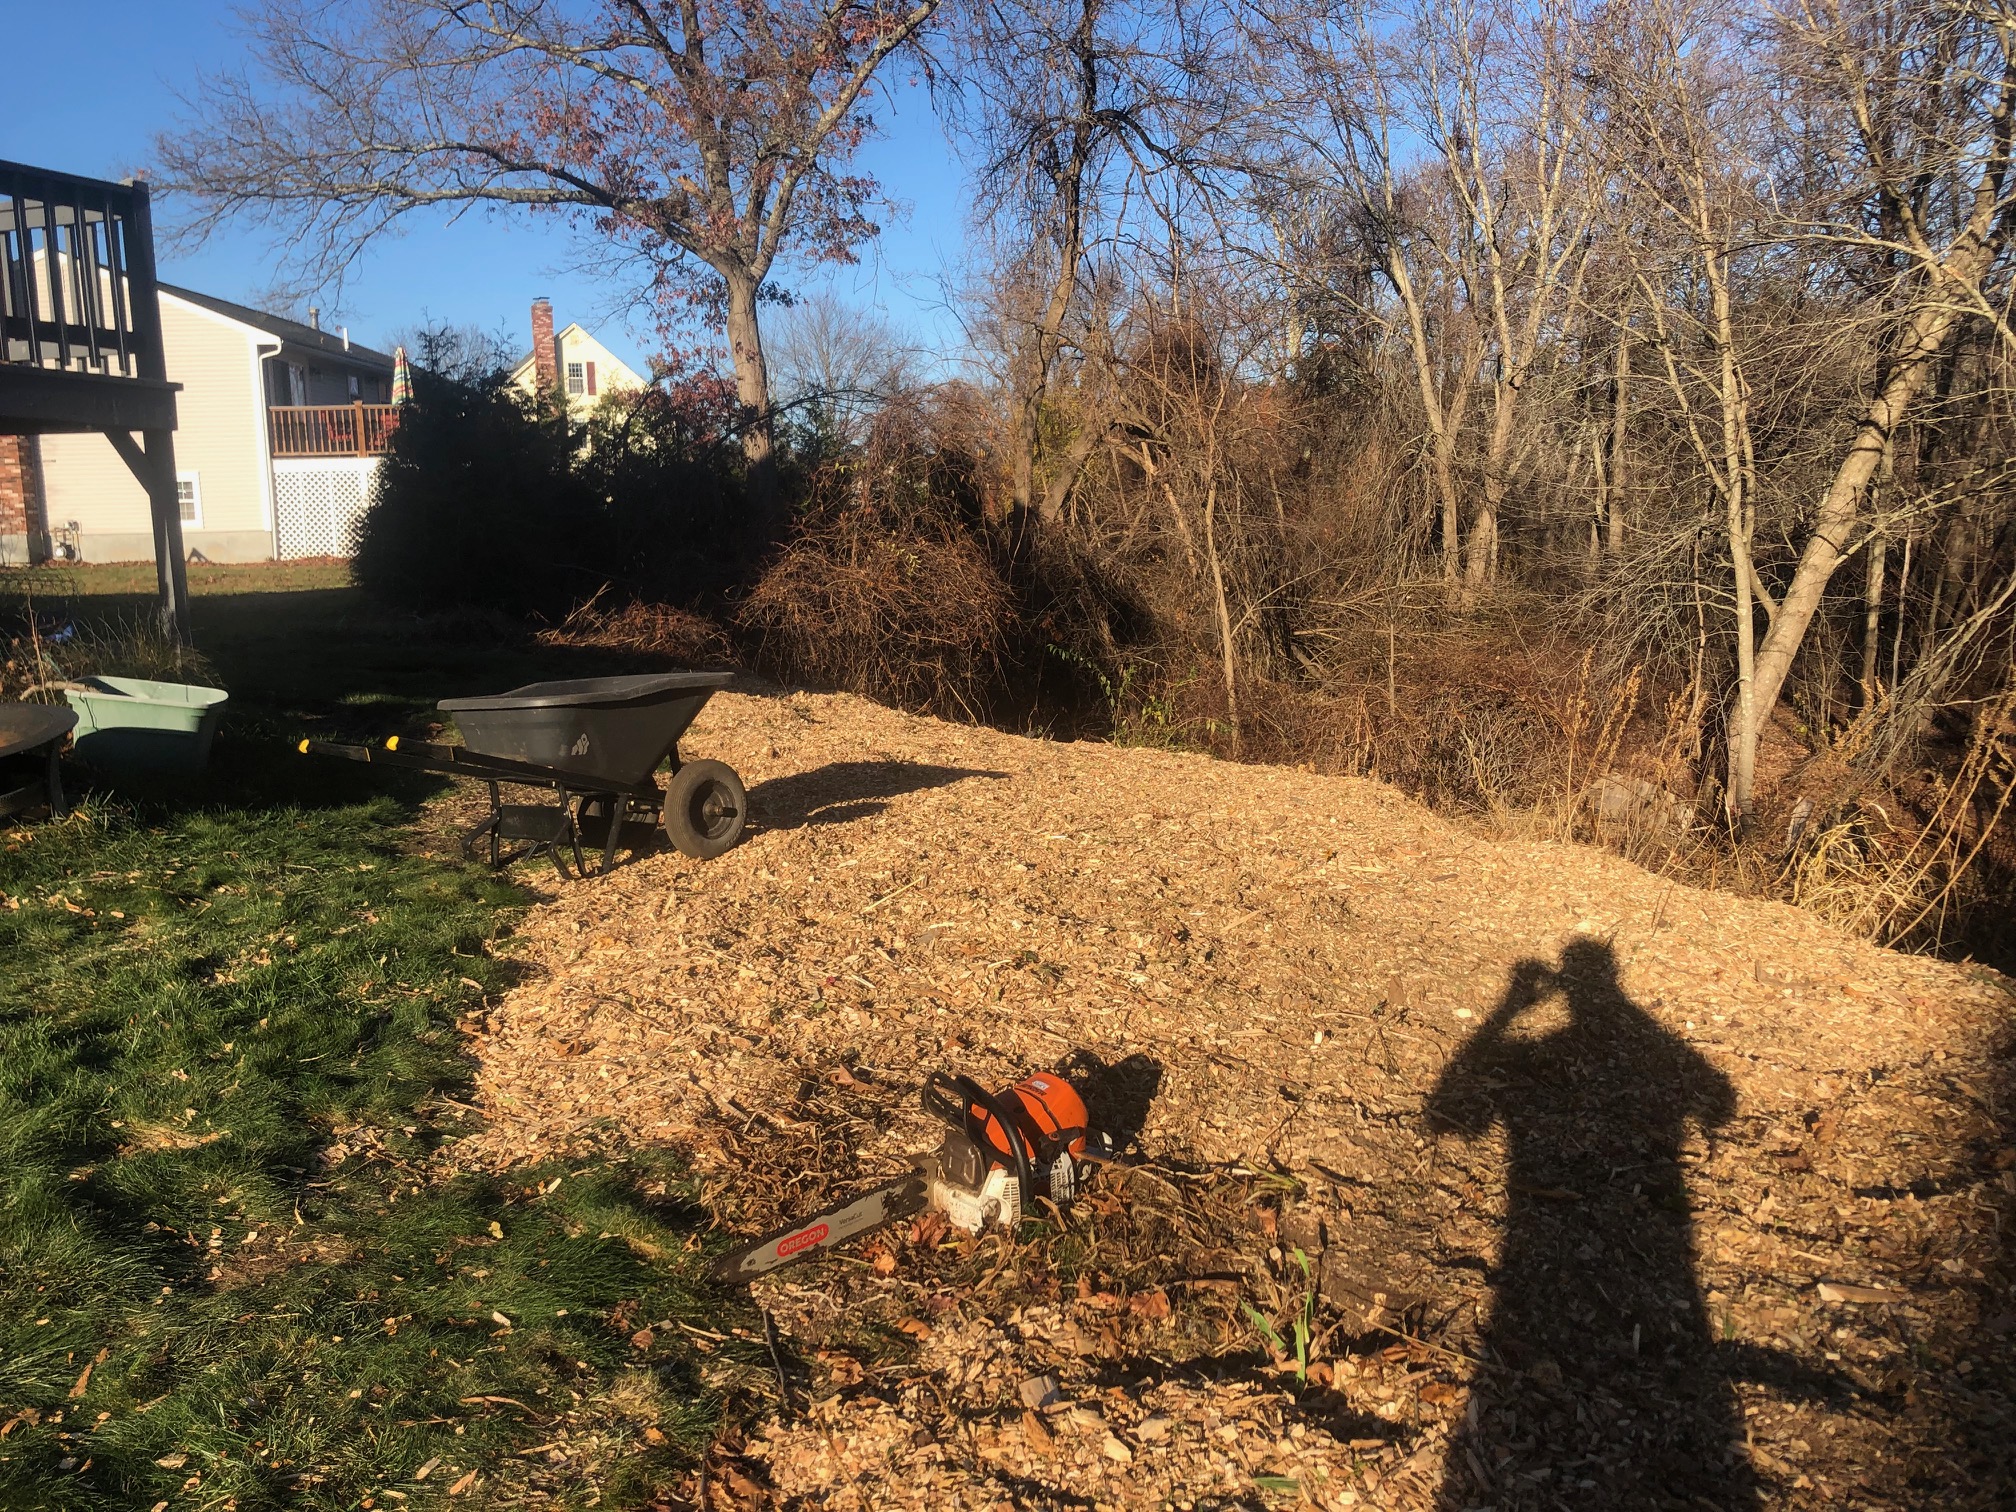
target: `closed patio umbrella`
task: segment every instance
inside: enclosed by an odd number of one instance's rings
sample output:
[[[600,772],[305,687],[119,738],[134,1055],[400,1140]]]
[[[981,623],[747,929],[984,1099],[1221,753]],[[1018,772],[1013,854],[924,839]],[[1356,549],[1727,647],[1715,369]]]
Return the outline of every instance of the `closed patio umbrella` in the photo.
[[[394,405],[402,405],[411,401],[412,395],[411,376],[406,349],[402,345],[395,347],[391,400]]]

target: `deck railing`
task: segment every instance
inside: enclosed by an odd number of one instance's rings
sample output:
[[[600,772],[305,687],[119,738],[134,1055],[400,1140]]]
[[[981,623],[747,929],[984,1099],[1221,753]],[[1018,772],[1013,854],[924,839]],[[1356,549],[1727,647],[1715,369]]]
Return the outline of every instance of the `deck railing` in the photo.
[[[333,406],[276,406],[269,409],[272,454],[275,458],[366,457],[386,454],[399,419],[398,405],[353,403]]]
[[[75,177],[14,163],[0,163],[0,362],[120,377],[159,377],[141,371],[150,333],[141,329],[153,312],[151,229],[144,187]]]

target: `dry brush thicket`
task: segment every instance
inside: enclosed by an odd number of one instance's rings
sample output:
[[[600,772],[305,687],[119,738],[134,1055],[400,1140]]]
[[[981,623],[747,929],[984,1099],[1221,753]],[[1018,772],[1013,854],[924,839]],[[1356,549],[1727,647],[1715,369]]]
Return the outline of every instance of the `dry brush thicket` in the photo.
[[[2011,111],[2016,105],[2016,8],[2006,4],[1441,4],[1141,7],[1107,0],[995,0],[955,19],[958,125],[979,169],[982,266],[968,312],[986,374],[910,404],[901,436],[868,444],[851,479],[852,528],[826,507],[750,604],[777,666],[943,712],[986,706],[1022,676],[1073,677],[1123,736],[1385,776],[1446,805],[1615,842],[1645,859],[1800,899],[1882,938],[1998,949],[1995,895],[2007,884],[2016,580],[2009,474]],[[925,471],[957,479],[955,501],[934,500]],[[864,670],[886,652],[910,670]]]
[[[679,311],[719,320],[736,381],[698,379],[700,432],[589,457],[598,526],[568,544],[569,582],[702,612],[761,667],[923,709],[1368,773],[1496,821],[1602,838],[1695,876],[1798,898],[1883,939],[2009,954],[1995,902],[2016,872],[2008,831],[2016,578],[2009,470],[2016,0],[1163,0],[866,0],[819,14],[757,3],[383,6],[338,35],[322,8],[289,0],[254,35],[258,70],[210,90],[216,123],[163,142],[172,177],[209,223],[290,216],[333,265],[400,214],[454,203],[564,214]],[[927,385],[884,327],[769,285],[872,238],[875,182],[844,170],[874,126],[869,104],[899,58],[926,71],[975,183],[959,377]],[[348,98],[343,80],[373,82],[306,145],[271,132],[274,100]],[[659,649],[707,632],[656,620],[631,629]],[[608,602],[582,624],[605,645],[625,641]]]

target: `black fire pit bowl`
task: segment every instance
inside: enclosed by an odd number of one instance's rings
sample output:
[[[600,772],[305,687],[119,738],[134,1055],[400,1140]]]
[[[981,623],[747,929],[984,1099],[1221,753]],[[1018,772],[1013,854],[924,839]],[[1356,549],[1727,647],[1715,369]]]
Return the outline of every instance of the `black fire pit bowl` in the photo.
[[[538,682],[492,696],[443,700],[437,708],[453,716],[471,752],[547,767],[628,787],[645,782],[675,746],[710,697],[731,680],[726,673],[677,673]]]

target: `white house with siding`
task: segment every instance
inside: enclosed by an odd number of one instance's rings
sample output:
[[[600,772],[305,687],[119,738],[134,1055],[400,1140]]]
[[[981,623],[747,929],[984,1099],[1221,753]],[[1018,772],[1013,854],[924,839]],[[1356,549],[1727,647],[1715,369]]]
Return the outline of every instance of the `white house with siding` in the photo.
[[[219,563],[350,554],[355,523],[364,509],[397,415],[390,401],[394,359],[351,341],[344,330],[329,331],[164,283],[159,294],[167,379],[180,385],[174,446],[184,545],[190,553]],[[36,437],[20,464],[36,470],[49,549],[87,561],[149,560],[154,555],[148,504],[142,489],[102,435],[68,434]]]
[[[531,306],[532,349],[511,372],[510,383],[528,396],[557,389],[567,396],[569,415],[576,420],[585,419],[597,404],[612,393],[644,389],[647,382],[577,322],[555,333],[550,302],[541,296]]]

